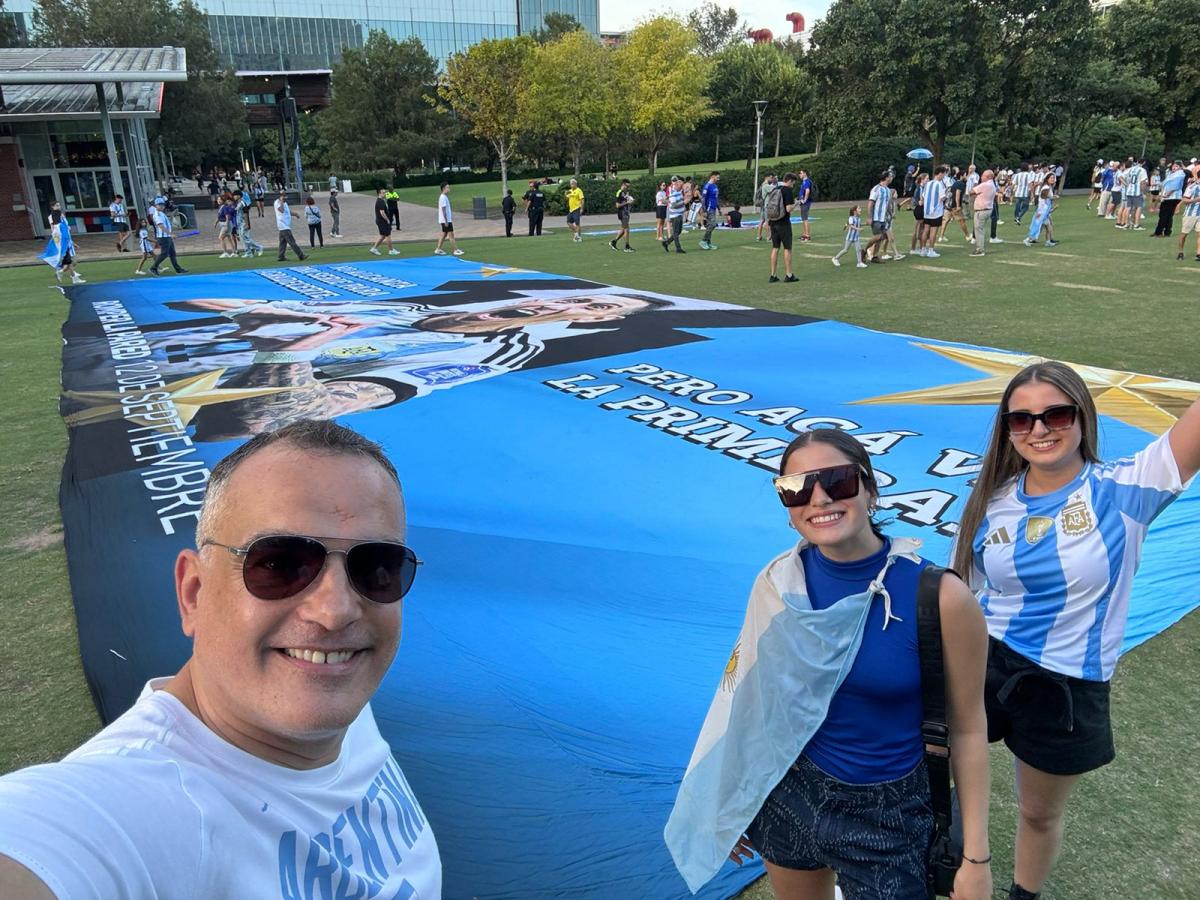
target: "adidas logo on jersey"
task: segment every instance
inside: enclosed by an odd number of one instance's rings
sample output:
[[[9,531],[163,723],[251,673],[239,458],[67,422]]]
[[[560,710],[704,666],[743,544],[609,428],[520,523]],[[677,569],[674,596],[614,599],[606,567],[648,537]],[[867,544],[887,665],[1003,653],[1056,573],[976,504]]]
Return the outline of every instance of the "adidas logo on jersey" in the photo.
[[[1012,539],[1006,527],[1000,527],[988,535],[983,542],[985,546],[997,546],[1012,544]]]

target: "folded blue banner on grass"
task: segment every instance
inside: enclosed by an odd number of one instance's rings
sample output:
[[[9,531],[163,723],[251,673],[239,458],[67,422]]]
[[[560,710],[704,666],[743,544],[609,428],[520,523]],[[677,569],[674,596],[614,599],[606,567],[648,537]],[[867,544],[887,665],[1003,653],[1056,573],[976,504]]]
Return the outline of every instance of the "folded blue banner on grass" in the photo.
[[[1024,354],[929,341],[822,321],[445,258],[248,271],[69,288],[61,407],[71,432],[61,501],[85,673],[106,721],[124,711],[148,678],[175,671],[190,650],[179,628],[171,572],[173,556],[190,543],[208,469],[248,436],[292,418],[333,415],[384,445],[405,482],[412,546],[427,563],[405,605],[405,639],[372,705],[436,831],[446,867],[446,897],[687,897],[661,835],[699,730],[740,628],[755,572],[794,540],[769,481],[779,455],[795,433],[814,427],[847,428],[873,453],[892,534],[922,537],[926,556],[943,561],[1003,384],[1028,361]],[[1133,597],[1125,649],[1163,630],[1200,603],[1200,506],[1193,488],[1153,524]],[[1121,416],[1101,418],[1101,450],[1109,458],[1145,447],[1200,386],[1088,368],[1084,377],[1122,395]],[[762,869],[726,866],[700,895],[733,895]]]

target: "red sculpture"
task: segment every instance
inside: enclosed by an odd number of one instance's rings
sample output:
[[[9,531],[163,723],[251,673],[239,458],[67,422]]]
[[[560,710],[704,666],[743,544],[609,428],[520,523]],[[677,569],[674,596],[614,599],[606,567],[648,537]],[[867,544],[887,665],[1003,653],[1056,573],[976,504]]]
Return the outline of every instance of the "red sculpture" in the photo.
[[[803,15],[798,12],[791,12],[784,18],[788,21],[792,23],[792,31],[794,34],[803,32],[805,28],[805,21]]]
[[[773,32],[769,29],[761,28],[748,31],[748,36],[756,43],[770,43],[773,39]]]

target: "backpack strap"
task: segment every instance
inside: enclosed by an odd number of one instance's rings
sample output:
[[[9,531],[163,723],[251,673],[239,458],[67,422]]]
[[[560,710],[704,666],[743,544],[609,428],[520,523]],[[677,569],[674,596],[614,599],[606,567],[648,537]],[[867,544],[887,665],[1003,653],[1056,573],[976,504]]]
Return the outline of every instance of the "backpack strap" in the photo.
[[[918,639],[923,705],[922,737],[929,780],[932,808],[937,826],[946,832],[950,828],[952,816],[952,802],[950,780],[950,755],[945,682],[945,669],[940,614],[940,585],[942,576],[951,570],[929,564],[920,573],[917,592]]]

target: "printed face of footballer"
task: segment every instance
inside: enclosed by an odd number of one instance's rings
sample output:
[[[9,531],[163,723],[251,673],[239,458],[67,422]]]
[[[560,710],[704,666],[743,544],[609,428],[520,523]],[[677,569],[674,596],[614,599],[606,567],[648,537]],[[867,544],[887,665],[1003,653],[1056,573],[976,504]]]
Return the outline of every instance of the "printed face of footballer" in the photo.
[[[561,322],[601,322],[617,320],[645,309],[649,304],[643,299],[618,295],[580,294],[556,299],[528,299],[478,312],[450,312],[433,314],[420,322],[419,327],[425,330],[465,333],[487,333],[518,329],[534,325]]]

